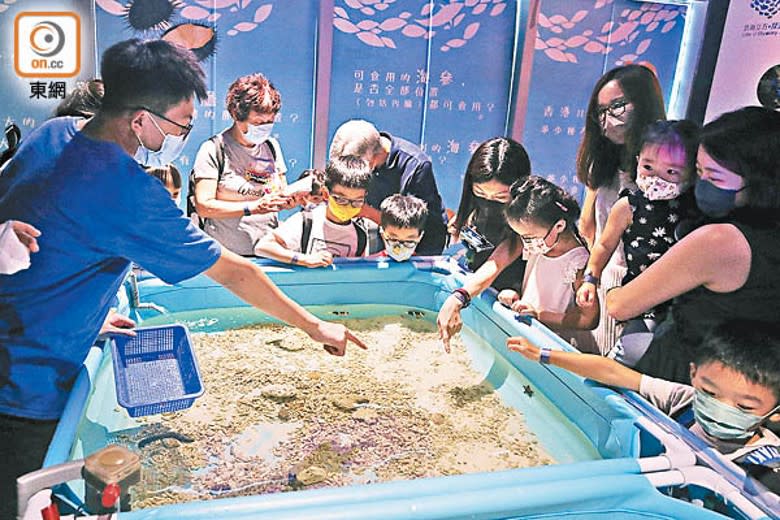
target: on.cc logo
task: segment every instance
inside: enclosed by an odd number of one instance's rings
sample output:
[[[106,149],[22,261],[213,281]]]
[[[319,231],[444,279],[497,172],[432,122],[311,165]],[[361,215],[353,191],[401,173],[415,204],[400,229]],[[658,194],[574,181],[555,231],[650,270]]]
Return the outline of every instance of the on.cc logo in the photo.
[[[30,34],[30,44],[34,52],[42,57],[51,57],[59,53],[63,48],[65,44],[65,35],[63,30],[57,23],[50,21],[43,21],[35,25]]]
[[[78,15],[72,12],[22,12],[16,16],[14,28],[14,51],[15,70],[19,76],[37,78],[59,78],[76,76],[80,69],[80,46],[81,36],[80,19]]]

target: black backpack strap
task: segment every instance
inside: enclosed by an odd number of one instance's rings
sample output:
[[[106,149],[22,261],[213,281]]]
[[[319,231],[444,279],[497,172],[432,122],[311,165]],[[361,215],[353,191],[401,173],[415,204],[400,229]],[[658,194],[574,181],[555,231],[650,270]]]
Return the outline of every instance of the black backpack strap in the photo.
[[[187,214],[200,229],[205,229],[205,220],[198,215],[195,204],[195,171],[193,167],[190,173],[188,181]],[[209,138],[215,145],[216,153],[216,158],[218,173],[218,182],[224,170],[225,162],[225,151],[224,142],[220,133]]]
[[[274,138],[268,138],[267,142],[271,151],[272,157],[275,162],[280,153],[280,145],[278,141]]]
[[[303,211],[302,232],[300,245],[301,253],[308,254],[308,245],[311,235],[313,221],[312,218],[311,213],[307,211]]]
[[[366,229],[361,225],[360,220],[362,219],[353,219],[352,222],[357,234],[357,248],[355,256],[360,257],[364,256],[366,248],[368,241],[368,233]]]
[[[0,156],[0,166],[4,165],[15,153],[21,140],[21,131],[18,126],[14,122],[10,122],[5,128],[4,132],[7,146],[6,150],[4,150]]]

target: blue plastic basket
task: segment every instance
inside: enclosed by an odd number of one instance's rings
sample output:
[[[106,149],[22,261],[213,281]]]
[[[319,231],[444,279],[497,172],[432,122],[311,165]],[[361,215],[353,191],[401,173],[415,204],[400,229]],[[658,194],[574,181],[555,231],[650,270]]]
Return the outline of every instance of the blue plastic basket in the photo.
[[[131,417],[137,417],[181,410],[189,408],[204,391],[199,370],[192,346],[188,329],[184,326],[179,324],[136,329],[136,337],[115,335],[111,343],[116,390],[118,403],[126,409]]]

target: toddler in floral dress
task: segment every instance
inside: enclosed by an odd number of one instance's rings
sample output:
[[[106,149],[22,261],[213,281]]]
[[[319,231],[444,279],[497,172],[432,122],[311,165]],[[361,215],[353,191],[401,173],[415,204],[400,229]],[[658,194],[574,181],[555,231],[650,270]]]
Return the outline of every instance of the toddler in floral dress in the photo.
[[[597,304],[596,289],[602,271],[622,239],[628,271],[622,281],[625,286],[665,253],[677,241],[675,230],[681,221],[692,219],[697,211],[692,189],[698,140],[698,125],[687,120],[676,121],[658,121],[649,125],[643,134],[638,157],[636,182],[638,189],[621,197],[611,209],[604,231],[591,253],[583,283],[577,293],[577,306],[588,308]],[[664,318],[670,302],[666,302],[625,322],[620,338],[606,355],[628,366],[633,366],[644,354],[652,339],[655,328]]]

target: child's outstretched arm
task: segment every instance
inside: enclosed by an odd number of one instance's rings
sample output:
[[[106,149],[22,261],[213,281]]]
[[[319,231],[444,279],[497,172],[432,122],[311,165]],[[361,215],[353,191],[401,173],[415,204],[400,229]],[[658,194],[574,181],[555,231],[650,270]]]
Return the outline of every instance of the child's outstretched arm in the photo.
[[[622,234],[631,224],[633,216],[627,197],[621,197],[614,205],[610,211],[605,227],[598,241],[592,248],[586,270],[593,277],[599,280],[606,265],[620,242]],[[588,307],[598,303],[596,299],[596,284],[592,282],[584,282],[577,291],[576,300],[578,307]]]
[[[624,388],[635,391],[639,391],[642,374],[630,368],[624,366],[612,359],[592,354],[582,354],[549,349],[546,353],[547,362],[606,385]],[[506,342],[508,349],[519,353],[533,361],[543,361],[541,357],[542,350],[523,337],[509,337]]]
[[[283,238],[279,236],[273,231],[262,238],[256,245],[254,250],[256,255],[261,256],[282,262],[309,267],[320,267],[330,265],[333,260],[332,255],[327,251],[311,254],[303,254],[288,248]]]

